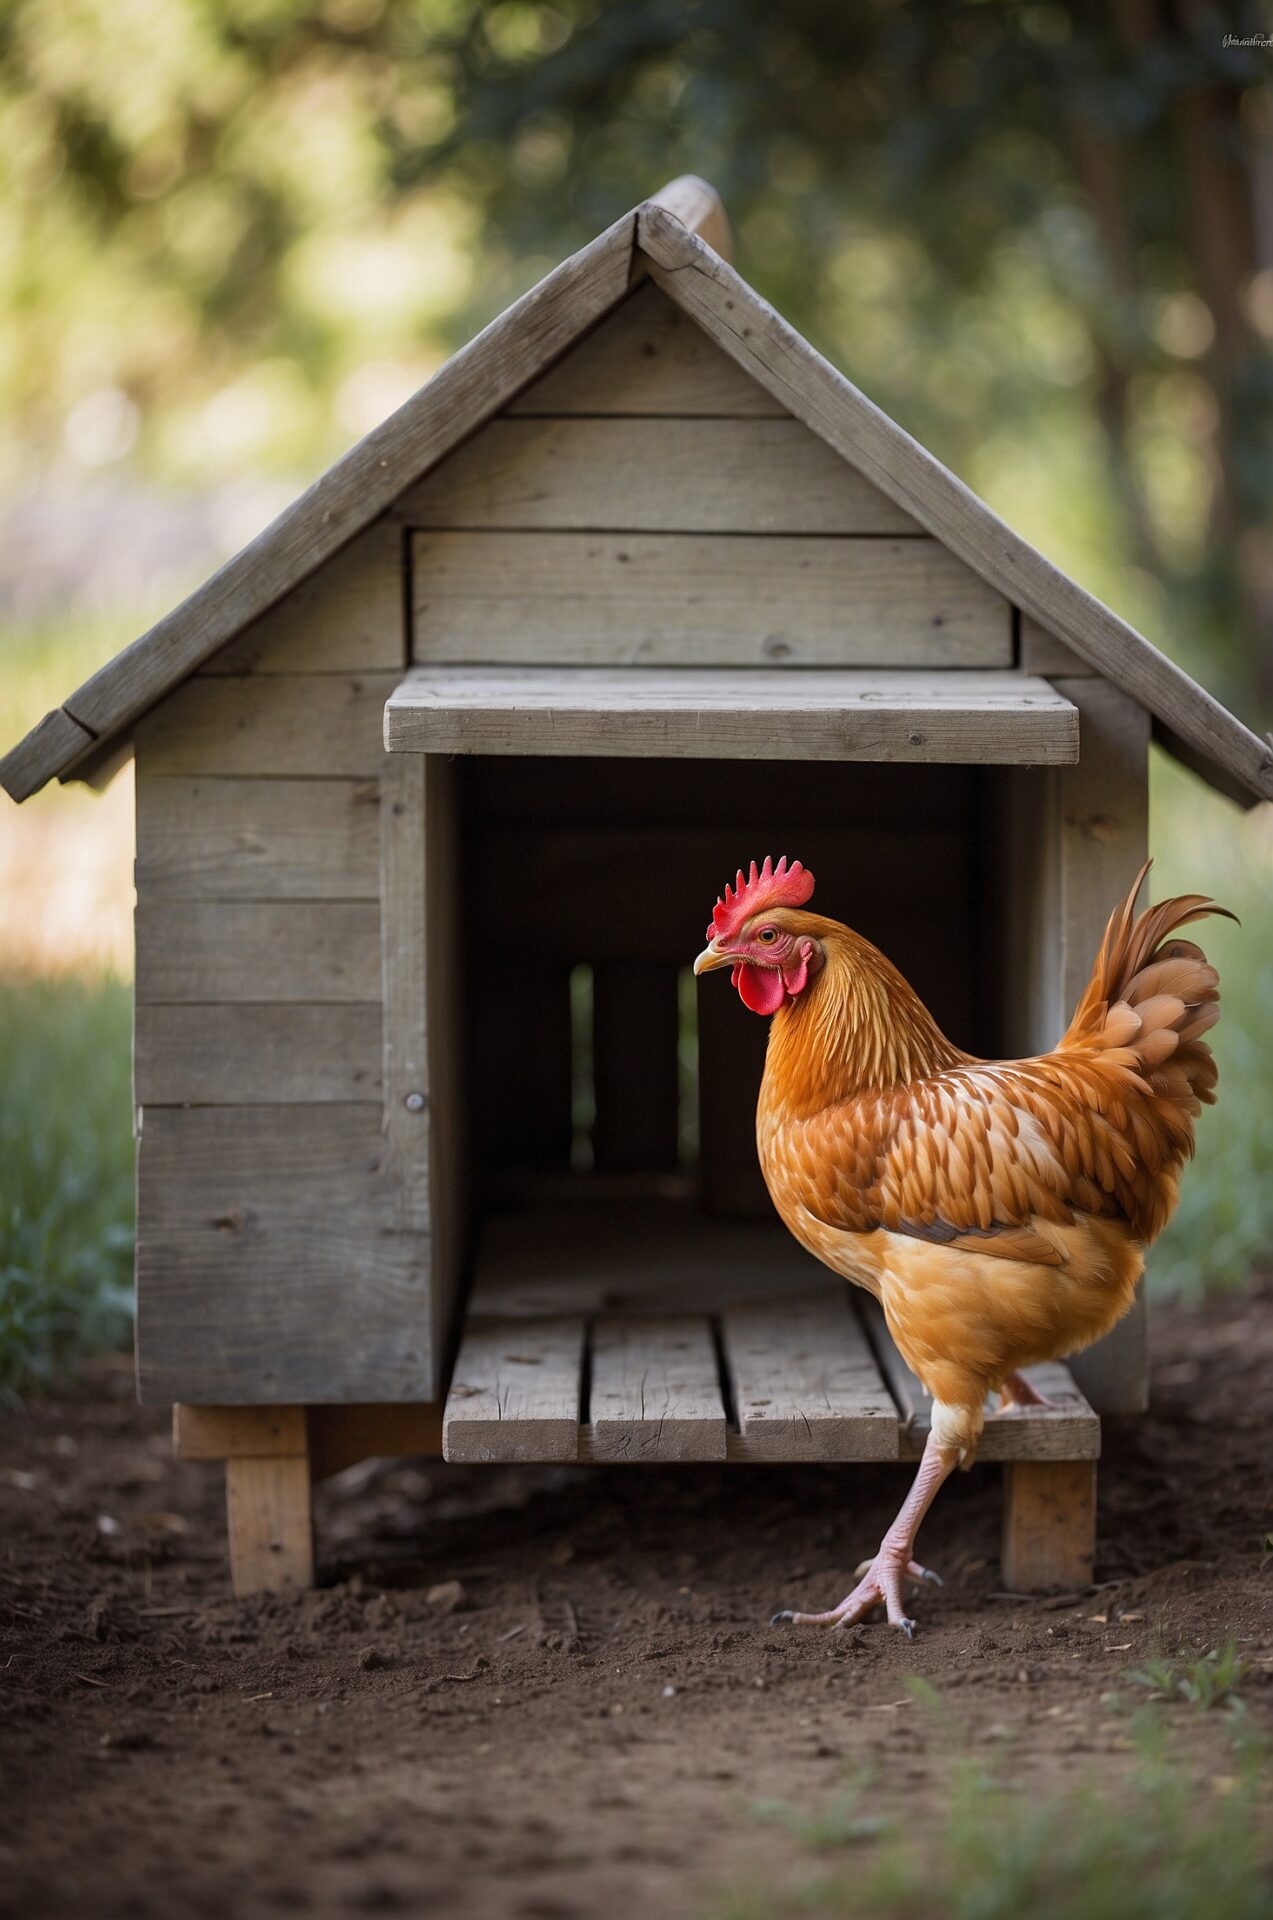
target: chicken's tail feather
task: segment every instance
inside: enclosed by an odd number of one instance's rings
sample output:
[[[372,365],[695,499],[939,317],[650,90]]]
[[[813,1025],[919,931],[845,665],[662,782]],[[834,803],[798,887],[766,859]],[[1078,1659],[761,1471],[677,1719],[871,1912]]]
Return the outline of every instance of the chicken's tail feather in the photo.
[[[1204,1036],[1219,1018],[1219,979],[1199,945],[1176,936],[1180,929],[1211,915],[1237,917],[1200,893],[1173,897],[1136,915],[1135,898],[1152,862],[1145,862],[1126,898],[1112,913],[1090,981],[1061,1044],[1061,1050],[1118,1054],[1158,1094],[1194,1116],[1213,1099],[1218,1070]]]

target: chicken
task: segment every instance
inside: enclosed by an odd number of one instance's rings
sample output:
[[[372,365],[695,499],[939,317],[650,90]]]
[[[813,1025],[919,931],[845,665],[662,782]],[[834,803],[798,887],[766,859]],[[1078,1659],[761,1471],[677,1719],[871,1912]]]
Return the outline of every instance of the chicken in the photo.
[[[808,869],[783,859],[739,875],[718,901],[694,973],[727,967],[746,1007],[772,1019],[757,1114],[757,1141],[764,1177],[779,1215],[797,1240],[831,1269],[875,1295],[898,1348],[934,1398],[930,1434],[911,1492],[852,1592],[826,1613],[779,1612],[774,1620],[817,1625],[850,1625],[883,1603],[890,1625],[913,1633],[903,1602],[904,1581],[937,1580],[913,1558],[919,1525],[946,1476],[974,1459],[989,1391],[1011,1408],[1038,1400],[1020,1369],[1074,1352],[1107,1333],[1131,1305],[1147,1249],[1174,1211],[1180,1169],[1193,1150],[1193,1120],[1214,1097],[1217,1067],[1204,1037],[1219,1017],[1217,973],[1179,929],[1221,909],[1201,894],[1174,898],[1136,916],[1134,903],[1149,863],[1109,922],[1088,988],[1056,1050],[1033,1059],[984,1062],[947,1040],[907,982],[878,949],[840,923],[803,910],[815,887]]]

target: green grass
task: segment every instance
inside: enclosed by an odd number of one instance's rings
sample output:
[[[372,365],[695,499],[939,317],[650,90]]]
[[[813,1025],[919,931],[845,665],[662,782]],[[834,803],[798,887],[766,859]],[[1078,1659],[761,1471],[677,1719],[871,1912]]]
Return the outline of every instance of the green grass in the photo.
[[[768,1882],[755,1880],[717,1902],[716,1920],[786,1920],[805,1915],[827,1920],[1022,1920],[1215,1920],[1271,1920],[1273,1888],[1261,1832],[1268,1813],[1266,1755],[1250,1738],[1237,1739],[1218,1779],[1168,1749],[1163,1723],[1151,1719],[1139,1728],[1138,1752],[1122,1779],[1106,1768],[1075,1786],[1042,1793],[955,1752],[943,1764],[938,1806],[901,1812],[871,1810],[875,1784],[865,1777],[812,1813],[761,1802],[752,1815],[786,1827],[803,1849],[794,1870]]]
[[[71,976],[56,980],[0,979],[0,1245],[0,1396],[7,1400],[50,1383],[86,1353],[125,1344],[132,1312],[133,1154],[130,1119],[130,990],[118,979]]]
[[[1130,1685],[1146,1690],[1152,1698],[1184,1701],[1203,1710],[1224,1707],[1237,1710],[1242,1706],[1240,1690],[1249,1670],[1231,1639],[1223,1646],[1197,1656],[1183,1652],[1173,1657],[1154,1650],[1141,1669],[1131,1670],[1124,1676]]]

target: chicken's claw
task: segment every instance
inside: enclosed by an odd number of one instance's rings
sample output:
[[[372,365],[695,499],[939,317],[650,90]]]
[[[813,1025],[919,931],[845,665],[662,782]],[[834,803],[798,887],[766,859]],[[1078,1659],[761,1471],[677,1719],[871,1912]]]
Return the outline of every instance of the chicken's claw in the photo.
[[[903,1558],[883,1547],[875,1557],[862,1563],[856,1571],[854,1588],[837,1607],[821,1613],[806,1613],[789,1609],[782,1609],[772,1617],[770,1625],[789,1624],[836,1628],[858,1624],[881,1606],[885,1608],[889,1625],[904,1633],[909,1641],[914,1635],[916,1622],[905,1613],[901,1599],[902,1582],[908,1578],[918,1583],[941,1585],[939,1577],[909,1558]]]

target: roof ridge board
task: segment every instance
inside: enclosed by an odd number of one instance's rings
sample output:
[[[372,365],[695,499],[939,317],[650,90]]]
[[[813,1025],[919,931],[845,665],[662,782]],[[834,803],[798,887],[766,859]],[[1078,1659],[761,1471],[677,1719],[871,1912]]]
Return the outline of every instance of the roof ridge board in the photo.
[[[1220,760],[1240,781],[1250,803],[1273,797],[1273,746],[1261,739],[1161,651],[1020,536],[964,483],[827,361],[728,264],[655,204],[638,208],[638,248],[646,257],[651,278],[737,362],[811,429],[1015,604],[1057,633],[1076,653],[1146,706],[1168,732],[1182,736],[1203,758]]]

